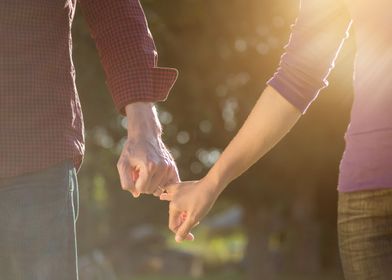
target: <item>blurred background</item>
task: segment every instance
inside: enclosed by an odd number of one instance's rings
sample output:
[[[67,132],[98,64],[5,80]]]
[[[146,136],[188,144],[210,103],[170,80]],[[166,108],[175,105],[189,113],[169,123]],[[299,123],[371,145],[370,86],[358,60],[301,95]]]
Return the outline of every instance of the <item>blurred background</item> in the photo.
[[[337,181],[339,162],[344,146],[343,136],[347,125],[352,98],[353,38],[347,41],[329,80],[330,84],[295,128],[278,146],[224,192],[211,213],[195,231],[196,238],[194,242],[178,245],[167,228],[167,203],[145,195],[137,200],[121,190],[116,165],[126,134],[126,122],[115,110],[104,81],[104,77],[97,53],[82,14],[78,10],[74,26],[74,57],[77,70],[77,82],[86,124],[87,155],[79,175],[80,199],[80,213],[78,223],[78,236],[81,279],[134,280],[243,279],[342,279],[338,253],[336,230]],[[198,179],[206,173],[239,128],[277,66],[299,8],[299,0],[209,0],[142,0],[143,5],[160,55],[159,65],[178,68],[180,76],[167,102],[158,105],[160,119],[164,127],[164,139],[176,159],[183,180]]]

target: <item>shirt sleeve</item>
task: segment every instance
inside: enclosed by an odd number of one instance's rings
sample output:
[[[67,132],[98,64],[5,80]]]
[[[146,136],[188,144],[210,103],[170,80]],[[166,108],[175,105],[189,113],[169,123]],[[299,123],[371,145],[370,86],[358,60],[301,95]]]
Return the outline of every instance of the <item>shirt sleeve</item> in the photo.
[[[343,1],[339,0],[334,1],[326,0],[301,0],[299,15],[295,23],[292,27],[292,32],[288,43],[285,47],[285,52],[281,58],[279,67],[275,74],[267,83],[276,90],[286,99],[304,114],[310,105],[316,98],[321,89],[325,88],[328,84],[327,78],[334,65],[337,56],[342,46],[344,41],[348,36],[348,32],[351,25],[350,19]]]
[[[104,69],[106,78],[106,82],[117,109],[120,113],[124,114],[124,107],[131,103],[139,101],[153,102],[164,101],[167,97],[178,76],[178,70],[171,68],[157,67],[158,57],[154,41],[148,27],[144,13],[139,0],[118,0],[114,1],[102,0],[79,0],[82,10],[90,29],[91,34],[96,44],[102,65]]]

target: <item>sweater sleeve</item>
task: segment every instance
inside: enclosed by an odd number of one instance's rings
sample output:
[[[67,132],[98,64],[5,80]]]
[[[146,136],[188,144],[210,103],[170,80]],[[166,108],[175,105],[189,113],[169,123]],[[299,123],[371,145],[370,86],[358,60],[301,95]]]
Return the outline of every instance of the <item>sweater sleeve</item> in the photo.
[[[107,84],[117,109],[120,113],[124,114],[124,107],[131,103],[139,101],[153,102],[164,101],[167,97],[178,75],[177,69],[157,67],[158,57],[154,41],[148,27],[144,13],[139,0],[118,0],[114,1],[102,0],[79,0],[82,10],[90,29],[91,34],[96,44],[102,65],[104,69]]]
[[[292,32],[288,43],[285,47],[285,52],[281,58],[279,67],[274,75],[267,83],[276,90],[286,99],[296,107],[304,114],[311,103],[315,100],[321,89],[325,88],[328,84],[327,78],[334,65],[335,61],[344,41],[347,37],[351,22],[344,4],[341,0],[332,1],[328,0],[301,0],[299,15],[295,23],[292,27]]]

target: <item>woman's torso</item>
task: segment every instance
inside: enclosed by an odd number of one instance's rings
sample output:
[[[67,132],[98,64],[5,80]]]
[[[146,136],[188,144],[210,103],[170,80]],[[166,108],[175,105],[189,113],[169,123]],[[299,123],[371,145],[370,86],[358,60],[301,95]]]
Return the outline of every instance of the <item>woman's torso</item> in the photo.
[[[353,29],[351,33],[355,33],[357,50],[354,73],[354,89],[355,95],[351,115],[351,122],[346,134],[346,148],[341,165],[341,172],[339,186],[340,191],[355,191],[365,189],[392,187],[392,80],[391,76],[392,70],[392,0],[345,0],[353,21]]]

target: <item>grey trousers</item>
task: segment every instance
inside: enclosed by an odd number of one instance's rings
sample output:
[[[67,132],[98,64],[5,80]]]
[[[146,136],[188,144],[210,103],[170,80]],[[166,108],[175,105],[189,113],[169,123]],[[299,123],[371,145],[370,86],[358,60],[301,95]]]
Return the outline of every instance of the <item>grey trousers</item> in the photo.
[[[60,164],[39,172],[8,179],[0,179],[0,280],[78,280],[77,269],[77,256],[75,226],[78,209],[78,191],[76,173],[75,169],[69,160]]]
[[[392,279],[392,189],[385,189],[383,190],[365,191],[339,194],[338,219],[338,232],[340,252],[345,278],[347,280],[386,280]]]

